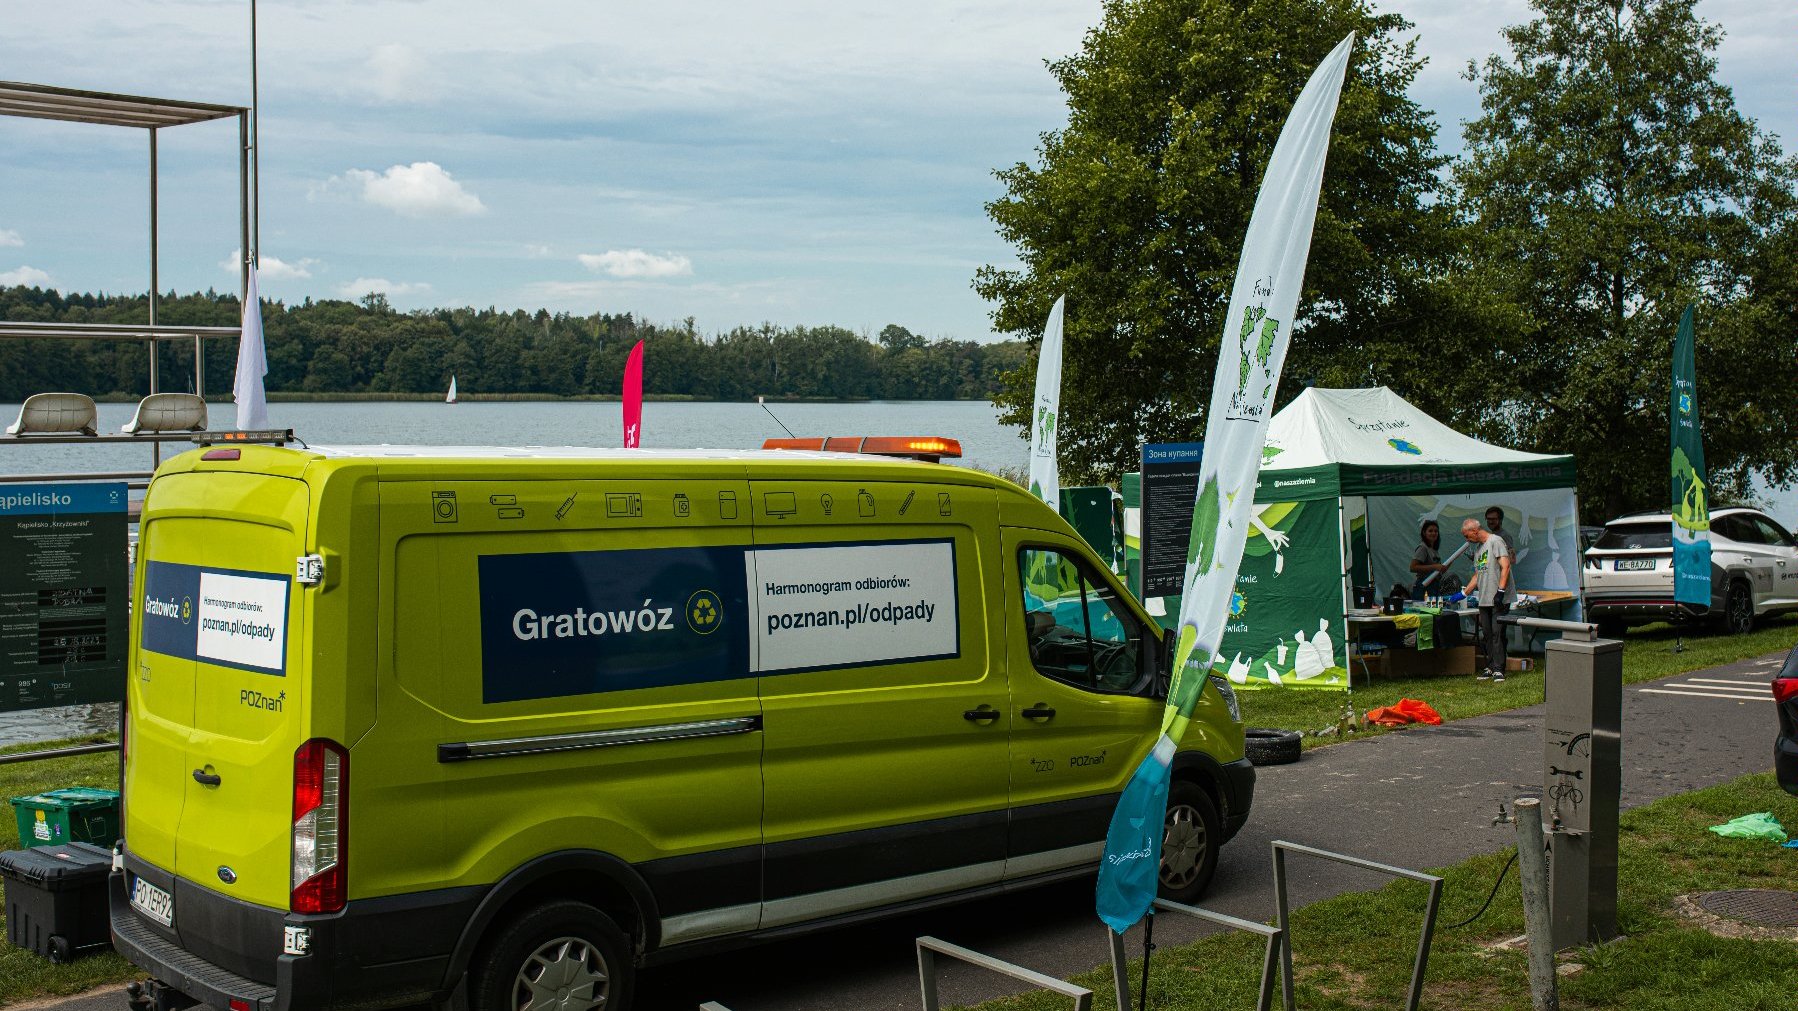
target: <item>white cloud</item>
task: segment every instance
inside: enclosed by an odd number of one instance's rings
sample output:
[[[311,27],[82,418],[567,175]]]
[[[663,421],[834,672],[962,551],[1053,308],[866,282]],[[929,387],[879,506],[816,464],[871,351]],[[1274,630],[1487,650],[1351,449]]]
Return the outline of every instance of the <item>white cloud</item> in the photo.
[[[687,256],[676,254],[656,255],[640,249],[612,250],[599,254],[580,254],[577,258],[581,264],[591,270],[622,278],[660,278],[692,275],[692,264]]]
[[[362,200],[405,216],[417,218],[467,216],[484,213],[485,205],[437,163],[427,161],[392,166],[379,175],[369,170],[353,169],[327,184],[343,181],[358,189]]]
[[[390,296],[402,296],[428,293],[433,287],[427,282],[396,282],[381,278],[361,277],[338,286],[338,293],[347,298],[360,298],[375,291]]]
[[[24,265],[15,270],[7,272],[0,272],[0,287],[24,286],[29,287],[47,287],[51,282],[51,277],[48,273],[28,265]]]
[[[377,47],[371,54],[366,65],[372,76],[371,85],[376,96],[387,102],[417,101],[424,96],[423,78],[426,65],[415,49],[401,44],[389,44]]]
[[[293,263],[288,262],[267,254],[261,254],[259,259],[258,276],[260,280],[277,280],[304,279],[312,277],[311,268],[320,262],[314,258],[305,258]],[[220,268],[234,276],[240,272],[241,251],[235,248],[229,257],[219,263]]]
[[[0,229],[0,247],[22,247],[24,243],[23,239],[17,231],[5,229]]]

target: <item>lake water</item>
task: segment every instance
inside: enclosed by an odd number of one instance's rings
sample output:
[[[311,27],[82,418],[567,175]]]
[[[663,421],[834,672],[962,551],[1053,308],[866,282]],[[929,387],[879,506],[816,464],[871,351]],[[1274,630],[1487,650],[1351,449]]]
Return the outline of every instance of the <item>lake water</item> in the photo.
[[[964,455],[959,463],[991,470],[1023,469],[1028,449],[1017,428],[1001,425],[991,403],[972,401],[930,402],[896,402],[771,404],[654,402],[644,404],[643,441],[646,448],[757,449],[766,438],[786,436],[782,423],[796,435],[939,435],[961,440]],[[622,444],[621,407],[616,403],[529,402],[350,402],[342,403],[275,403],[268,408],[273,427],[293,429],[307,443],[326,445],[371,444],[558,446],[617,446]],[[0,449],[0,475],[91,472],[148,472],[152,454],[144,447],[107,445],[13,445]],[[116,705],[75,707],[0,714],[0,745],[111,730],[117,725]],[[99,430],[114,433],[132,416],[134,404],[100,404]],[[213,404],[215,428],[232,423],[231,405]],[[0,404],[0,415],[8,423],[17,416],[17,404]]]

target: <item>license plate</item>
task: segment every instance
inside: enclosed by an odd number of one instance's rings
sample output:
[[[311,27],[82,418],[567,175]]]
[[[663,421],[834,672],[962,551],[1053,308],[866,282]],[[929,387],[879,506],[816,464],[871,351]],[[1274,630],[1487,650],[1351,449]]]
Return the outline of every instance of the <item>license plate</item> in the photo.
[[[1618,559],[1615,564],[1615,571],[1647,571],[1655,569],[1656,559]]]
[[[149,918],[163,925],[172,927],[174,915],[172,897],[169,893],[139,878],[134,878],[130,901],[133,907]]]

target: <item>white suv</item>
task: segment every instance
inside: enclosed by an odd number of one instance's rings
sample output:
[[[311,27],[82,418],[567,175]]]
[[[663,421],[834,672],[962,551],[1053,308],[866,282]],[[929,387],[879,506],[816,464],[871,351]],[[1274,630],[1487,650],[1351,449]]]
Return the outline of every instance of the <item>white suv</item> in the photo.
[[[1612,520],[1585,554],[1581,580],[1586,614],[1606,635],[1615,636],[1626,625],[1658,621],[1711,620],[1732,633],[1749,632],[1757,618],[1798,609],[1798,545],[1787,531],[1763,513],[1749,508],[1717,508],[1710,511],[1712,558],[1712,604],[1707,612],[1673,601],[1671,516],[1665,512],[1636,514]]]

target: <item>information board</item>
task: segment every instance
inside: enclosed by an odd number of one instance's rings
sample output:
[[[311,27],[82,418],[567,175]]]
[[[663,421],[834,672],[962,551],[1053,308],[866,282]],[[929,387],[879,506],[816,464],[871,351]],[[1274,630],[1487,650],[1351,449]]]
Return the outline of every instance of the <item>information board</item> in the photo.
[[[1141,516],[1142,592],[1144,599],[1177,595],[1181,593],[1203,445],[1199,443],[1146,444],[1142,451]]]
[[[122,701],[127,651],[128,541],[128,491],[124,483],[0,485],[0,711],[15,711],[73,704]]]

